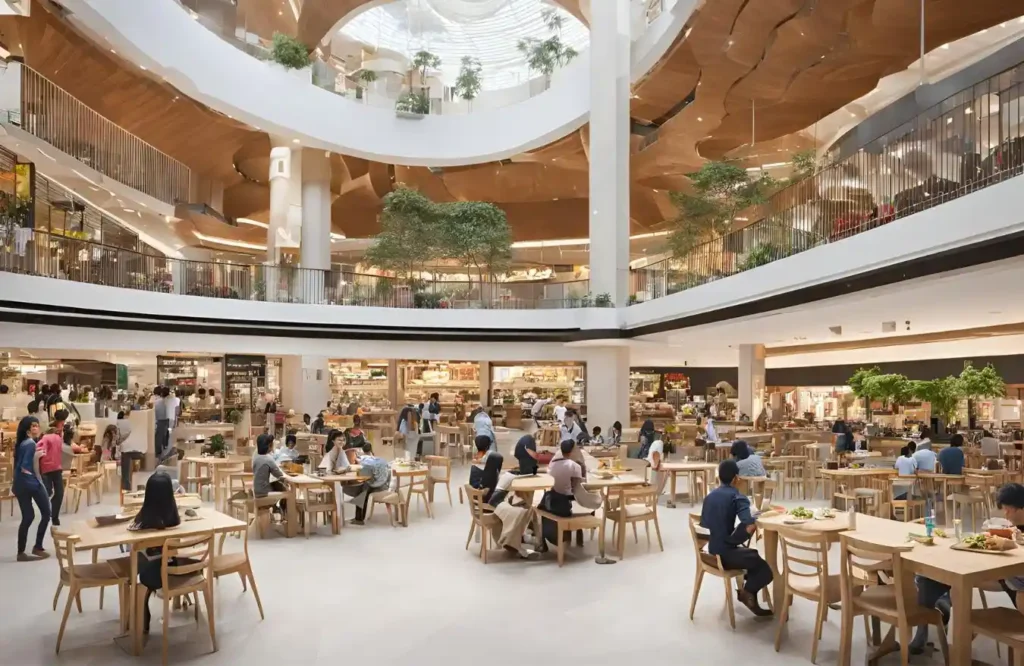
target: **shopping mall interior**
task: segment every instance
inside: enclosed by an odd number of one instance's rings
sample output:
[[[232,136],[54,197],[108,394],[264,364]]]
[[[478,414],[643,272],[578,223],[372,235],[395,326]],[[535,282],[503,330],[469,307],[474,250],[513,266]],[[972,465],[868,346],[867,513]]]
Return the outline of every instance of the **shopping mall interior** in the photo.
[[[322,664],[345,660],[518,663],[534,658],[665,664],[690,657],[714,663],[740,650],[768,663],[1019,664],[1024,646],[1024,378],[1024,259],[1024,4],[1002,0],[307,0],[0,0],[0,594],[11,611],[0,625],[3,664],[224,664],[245,660]]]

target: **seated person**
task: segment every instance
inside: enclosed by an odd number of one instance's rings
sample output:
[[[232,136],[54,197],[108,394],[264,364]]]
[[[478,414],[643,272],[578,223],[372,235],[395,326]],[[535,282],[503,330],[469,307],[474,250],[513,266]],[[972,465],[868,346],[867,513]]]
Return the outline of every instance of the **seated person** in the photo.
[[[917,461],[913,456],[915,448],[915,444],[912,441],[901,449],[901,455],[895,461],[894,466],[897,470],[900,477],[916,476],[918,465]],[[894,483],[904,489],[894,495],[894,499],[906,499],[908,493],[912,485],[911,480],[904,483]]]
[[[323,457],[319,464],[318,468],[324,470],[328,473],[342,474],[348,472],[350,468],[350,461],[345,448],[341,446],[332,446],[331,450]]]
[[[601,428],[598,426],[594,426],[592,435],[590,443],[596,445],[604,445],[605,443]]]
[[[622,427],[621,422],[617,421],[612,424],[608,440],[605,444],[612,445],[616,445],[620,444],[622,435]]]
[[[268,433],[262,433],[257,439],[257,451],[252,458],[253,484],[253,495],[257,498],[267,497],[272,492],[285,492],[286,488],[282,481],[286,476],[281,470],[270,452],[274,437]],[[281,511],[285,511],[286,505],[283,499],[280,504]],[[272,474],[278,480],[269,481]]]
[[[148,530],[161,530],[175,527],[181,523],[170,477],[163,472],[154,472],[147,481],[143,503],[139,511],[128,527],[129,531]],[[148,605],[149,599],[153,592],[162,588],[162,546],[148,548],[138,553],[138,565],[139,581],[146,589],[144,608],[143,632],[148,633],[150,627],[151,615]]]
[[[361,466],[360,475],[368,478],[368,480],[355,486],[347,486],[342,489],[345,494],[354,498],[352,502],[356,505],[355,518],[349,524],[360,525],[364,524],[366,510],[372,493],[386,490],[390,487],[391,473],[388,461],[373,455],[371,443],[366,442],[362,448],[362,454],[358,459]]]
[[[535,438],[529,435],[525,435],[518,440],[514,451],[514,455],[518,463],[519,468],[518,475],[530,475],[538,473],[537,452],[537,448]]]
[[[344,438],[344,432],[337,429],[331,429],[327,435],[324,450],[325,455],[329,453],[337,446],[344,446],[344,442],[340,441]]]
[[[951,601],[949,596],[950,586],[920,575],[915,577],[918,589],[918,602],[922,607],[938,609],[942,614],[944,624],[948,622],[950,617]],[[1017,483],[1008,483],[999,489],[996,499],[998,508],[1002,510],[1004,518],[1020,530],[1024,530],[1024,485]],[[1015,577],[999,581],[1001,585],[1008,595],[1013,606],[1020,608],[1024,603],[1024,596],[1017,593],[1024,589],[1024,577]],[[918,626],[910,647],[911,654],[923,654],[928,635],[928,625]]]
[[[1000,458],[1002,454],[999,440],[988,430],[983,430],[983,436],[980,442],[980,446],[982,455],[987,458]]]
[[[965,463],[965,456],[962,448],[964,441],[964,437],[958,433],[952,436],[950,440],[950,445],[938,453],[938,461],[944,474],[962,474]]]
[[[469,484],[475,488],[481,488],[482,476],[486,461],[491,453],[490,449],[491,445],[491,439],[486,435],[478,435],[475,440],[476,453],[474,455],[474,464],[470,467]]]
[[[733,441],[731,448],[731,453],[739,471],[739,476],[748,477],[763,477],[767,475],[760,456],[756,453],[752,454],[746,441],[742,440]]]
[[[307,412],[302,415],[302,420],[303,424],[302,429],[303,432],[312,432],[312,428],[311,417]]]
[[[295,449],[297,442],[296,436],[293,434],[286,435],[285,446],[278,449],[274,455],[275,461],[279,463],[286,462],[293,462],[300,456],[299,452]]]
[[[569,409],[566,412],[560,425],[560,441],[570,440],[574,442],[578,442],[580,437],[583,433],[582,428],[578,421],[575,410]]]
[[[324,411],[321,411],[316,418],[312,423],[310,427],[310,432],[314,434],[322,434],[325,428],[324,417]]]
[[[556,516],[569,517],[573,515],[572,507],[574,499],[586,508],[595,510],[601,506],[602,495],[591,493],[584,488],[585,472],[581,463],[574,459],[579,452],[579,447],[571,440],[563,440],[560,445],[559,450],[549,465],[548,473],[555,480],[552,488],[546,491],[539,504],[539,508]],[[542,521],[542,534],[545,541],[555,544],[557,537],[557,527],[556,522],[546,519]],[[582,545],[582,531],[577,532],[577,545]],[[570,539],[568,535],[563,535],[563,539]]]
[[[937,456],[932,449],[932,443],[928,435],[928,427],[922,428],[922,435],[921,439],[917,444],[913,453],[913,457],[916,463],[918,470],[926,472],[935,472],[935,468]]]
[[[364,433],[361,429],[361,417],[356,414],[353,418],[353,426],[344,431],[345,443],[345,448],[350,449],[354,448],[361,451],[367,440]]]
[[[725,569],[737,569],[746,571],[744,588],[737,593],[738,600],[757,616],[769,616],[773,611],[760,607],[757,594],[772,581],[773,576],[771,568],[761,557],[755,549],[744,547],[756,530],[755,520],[751,514],[749,499],[736,489],[735,482],[740,473],[736,460],[728,459],[719,464],[718,474],[721,485],[707,495],[703,504],[700,525],[710,533],[707,548],[709,554],[719,556]]]

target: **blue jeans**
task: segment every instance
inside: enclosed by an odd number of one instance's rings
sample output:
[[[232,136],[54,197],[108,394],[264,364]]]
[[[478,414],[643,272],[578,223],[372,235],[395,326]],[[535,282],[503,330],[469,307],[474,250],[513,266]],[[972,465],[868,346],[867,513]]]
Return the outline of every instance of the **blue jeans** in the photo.
[[[18,529],[18,553],[24,553],[27,545],[28,530],[35,518],[33,503],[38,507],[40,515],[40,522],[37,529],[36,540],[34,549],[42,549],[44,537],[46,533],[51,514],[50,500],[43,485],[37,481],[32,483],[15,484],[13,491],[18,501],[21,514],[21,522]]]

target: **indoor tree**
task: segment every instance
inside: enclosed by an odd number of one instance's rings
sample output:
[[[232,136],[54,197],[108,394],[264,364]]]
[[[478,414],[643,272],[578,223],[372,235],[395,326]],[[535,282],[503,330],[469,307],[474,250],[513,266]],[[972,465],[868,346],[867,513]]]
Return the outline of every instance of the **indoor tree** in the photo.
[[[960,402],[965,396],[963,384],[960,378],[951,375],[944,378],[925,381],[913,381],[912,386],[912,392],[917,399],[930,404],[932,414],[940,419],[943,426],[947,428],[956,421]]]
[[[976,400],[1005,397],[1006,393],[1004,381],[993,366],[989,364],[980,371],[972,365],[969,361],[965,366],[959,377],[964,394],[968,401],[968,414],[969,424],[973,429],[976,416],[975,411]]]
[[[866,420],[870,420],[871,412],[871,402],[876,397],[872,392],[876,388],[872,383],[873,378],[880,374],[880,369],[876,366],[871,368],[859,368],[847,381],[847,383],[856,397],[865,400],[864,409],[865,407]]]
[[[440,57],[426,50],[419,50],[413,57],[412,64],[414,69],[418,71],[421,89],[426,96],[428,89],[426,83],[427,71],[431,69],[436,69],[441,66],[442,62]]]
[[[683,259],[700,244],[722,236],[730,230],[734,219],[740,211],[763,202],[774,185],[774,181],[768,176],[763,174],[755,179],[743,168],[731,163],[710,161],[689,176],[694,188],[694,193],[670,192],[670,197],[678,212],[667,240],[669,247],[676,258]]]
[[[382,211],[380,216],[381,230],[374,242],[365,253],[365,259],[368,264],[394,273],[396,277],[412,285],[415,274],[427,264],[439,258],[438,227],[438,217],[435,204],[415,189],[399,187],[384,197]]]
[[[494,204],[474,201],[459,201],[438,206],[442,211],[438,218],[439,230],[438,237],[443,257],[476,269],[481,287],[481,302],[485,302],[484,293],[485,274],[491,281],[495,276],[505,273],[510,265],[512,240],[510,228],[504,211]]]
[[[365,89],[367,85],[372,83],[379,79],[375,71],[366,69],[362,69],[358,74],[356,78],[360,86],[361,91]]]
[[[477,58],[470,56],[462,56],[460,70],[454,85],[454,92],[462,98],[470,102],[470,107],[472,107],[472,101],[480,92],[482,85],[481,74],[482,70],[482,66],[480,62]]]
[[[270,59],[288,69],[301,69],[309,66],[309,52],[305,44],[293,37],[279,32],[274,32],[272,40],[272,45]]]

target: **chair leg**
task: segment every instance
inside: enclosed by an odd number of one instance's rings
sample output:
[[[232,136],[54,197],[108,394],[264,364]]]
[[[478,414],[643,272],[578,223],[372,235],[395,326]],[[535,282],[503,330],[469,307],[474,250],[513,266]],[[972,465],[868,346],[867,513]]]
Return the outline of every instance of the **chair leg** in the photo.
[[[203,597],[206,605],[207,619],[213,652],[218,650],[216,638],[215,625],[215,615],[213,606],[212,587],[208,582],[207,588],[203,590]]]
[[[63,588],[63,583],[59,582],[54,598],[53,603],[53,610],[56,611],[57,605],[59,598],[61,592]]]
[[[72,587],[69,591],[68,597],[63,614],[56,643],[56,653],[59,654],[60,647],[65,629],[67,620],[70,613],[72,603],[76,596],[77,591]]]
[[[698,564],[693,589],[689,617],[692,622],[698,597],[704,575],[704,571]]]
[[[452,498],[450,490],[450,484],[446,481],[445,485],[448,498],[450,506],[451,508],[453,505]],[[460,503],[461,505],[461,500]]]
[[[250,586],[252,589],[254,597],[258,606],[259,612],[261,616],[261,620],[265,618],[264,613],[252,570],[250,564],[246,572]]]
[[[940,625],[936,627],[940,650],[943,657],[944,665],[949,666],[950,661],[949,656],[949,651],[947,638],[945,630],[943,626]]]
[[[635,543],[637,544],[639,543],[638,539],[638,535],[637,531],[636,522],[632,522],[632,527],[634,534]]]
[[[735,615],[733,601],[732,597],[733,597],[731,582],[729,578],[723,578],[725,589],[726,604],[731,628],[735,631]]]
[[[659,545],[660,552],[664,552],[664,549],[662,539],[660,532],[660,528],[657,516],[656,513],[653,519],[655,531]]]
[[[77,590],[77,592],[75,595],[75,601],[77,610],[81,615],[82,611],[81,590]]]
[[[469,533],[464,550],[468,550],[468,548],[472,540],[474,534],[476,530],[476,522],[471,520],[471,524]]]
[[[480,555],[482,560],[484,564],[487,564],[488,546],[488,537],[489,531],[482,526],[481,527],[481,546]]]
[[[911,640],[910,625],[902,624],[897,627],[897,628],[901,659],[901,666],[908,666],[909,662],[909,644]]]
[[[775,651],[779,653],[781,646],[781,642],[783,629],[788,619],[791,595],[786,591],[783,595],[783,605],[779,615],[775,641]]]
[[[557,558],[559,567],[563,566],[564,562],[565,543],[563,531],[560,525],[556,525],[557,533],[556,538]]]
[[[171,596],[165,594],[163,602],[162,633],[163,633],[162,642],[162,664],[166,666],[168,654],[168,634]]]
[[[824,622],[824,609],[828,609],[824,598],[819,598],[816,616],[816,624],[812,639],[811,663],[816,664],[818,648],[822,632],[822,626]],[[784,609],[784,613],[789,609]]]
[[[650,521],[645,519],[644,523],[645,527],[645,531],[648,544],[649,549],[651,545],[650,530]]]

